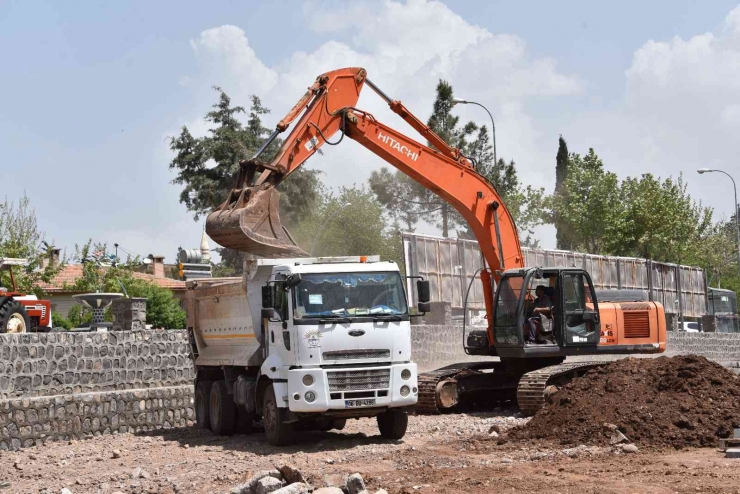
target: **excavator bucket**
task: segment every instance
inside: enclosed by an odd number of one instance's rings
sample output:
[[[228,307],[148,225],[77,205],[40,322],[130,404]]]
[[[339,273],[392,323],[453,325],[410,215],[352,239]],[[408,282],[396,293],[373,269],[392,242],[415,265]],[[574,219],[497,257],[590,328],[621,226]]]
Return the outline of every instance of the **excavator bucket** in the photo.
[[[215,242],[225,247],[267,258],[308,257],[307,253],[297,245],[281,222],[279,214],[279,193],[272,182],[254,186],[245,186],[245,180],[250,183],[254,173],[249,164],[242,164],[236,186],[222,205],[208,215],[206,222],[206,232]]]

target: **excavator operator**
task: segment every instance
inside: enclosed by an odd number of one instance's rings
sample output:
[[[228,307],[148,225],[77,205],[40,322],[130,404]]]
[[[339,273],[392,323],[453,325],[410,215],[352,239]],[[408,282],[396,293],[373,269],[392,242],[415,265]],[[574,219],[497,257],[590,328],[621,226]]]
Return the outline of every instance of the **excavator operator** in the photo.
[[[527,342],[532,343],[543,343],[547,342],[542,337],[542,333],[550,333],[549,327],[545,330],[544,325],[550,326],[551,324],[553,303],[547,295],[545,285],[538,285],[535,292],[536,296],[532,312],[532,316],[528,318],[527,322],[529,326],[529,333]]]

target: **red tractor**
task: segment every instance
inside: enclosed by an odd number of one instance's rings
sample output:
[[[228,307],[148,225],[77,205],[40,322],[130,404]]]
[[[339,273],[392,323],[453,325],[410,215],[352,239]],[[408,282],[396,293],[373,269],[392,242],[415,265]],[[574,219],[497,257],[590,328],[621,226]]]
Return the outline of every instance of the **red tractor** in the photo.
[[[40,300],[34,295],[26,295],[17,291],[16,285],[12,269],[13,266],[24,266],[28,264],[27,259],[11,258],[0,258],[0,274],[5,271],[9,272],[11,290],[0,285],[0,333],[48,332],[51,328],[51,303],[47,300]]]

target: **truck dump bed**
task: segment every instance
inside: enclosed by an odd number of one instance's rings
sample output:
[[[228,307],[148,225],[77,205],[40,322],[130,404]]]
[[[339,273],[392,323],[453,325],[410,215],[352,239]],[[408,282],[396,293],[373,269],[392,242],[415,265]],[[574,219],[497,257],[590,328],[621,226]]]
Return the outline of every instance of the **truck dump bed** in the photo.
[[[203,279],[187,282],[188,290],[186,294],[187,326],[192,329],[197,342],[199,351],[195,361],[196,365],[220,366],[225,365],[248,366],[260,366],[264,359],[264,353],[261,347],[262,341],[259,322],[259,297],[254,294],[248,294],[244,278],[225,278]]]

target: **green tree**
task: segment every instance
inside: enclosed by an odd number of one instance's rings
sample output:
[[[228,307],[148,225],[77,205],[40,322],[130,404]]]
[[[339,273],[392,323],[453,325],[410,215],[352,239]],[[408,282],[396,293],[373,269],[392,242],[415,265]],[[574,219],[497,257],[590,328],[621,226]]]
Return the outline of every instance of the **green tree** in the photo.
[[[262,117],[269,113],[257,96],[252,96],[249,114],[243,106],[232,106],[231,99],[220,87],[214,87],[219,97],[218,101],[204,119],[210,127],[205,137],[194,137],[186,126],[182,128],[179,136],[170,138],[170,148],[176,154],[168,167],[178,173],[173,183],[184,186],[179,199],[194,216],[196,222],[223,202],[235,184],[240,161],[251,158],[272,132],[262,124]],[[281,218],[287,227],[291,227],[304,217],[321,194],[319,172],[301,167],[290,175],[277,189],[283,193],[280,210]],[[244,254],[226,249],[218,249],[224,265],[222,271],[234,274],[241,272]],[[277,138],[266,150],[259,159],[267,161],[273,157],[281,144]],[[246,123],[239,119],[247,114]]]
[[[43,296],[43,291],[38,287],[38,283],[50,281],[59,271],[61,264],[57,265],[45,261],[50,260],[52,254],[50,245],[44,241],[44,233],[39,229],[36,216],[36,211],[31,207],[29,198],[24,194],[16,204],[6,198],[4,202],[0,204],[0,257],[21,258],[29,259],[28,265],[22,268],[14,268],[14,274],[17,287],[22,292],[35,294],[39,297]],[[8,274],[0,271],[0,286],[9,287],[10,280]]]
[[[681,174],[676,181],[670,177],[662,181],[650,174],[644,174],[640,179],[627,177],[621,185],[621,194],[626,204],[626,208],[620,230],[620,241],[616,244],[615,253],[621,255],[631,255],[666,262],[685,262],[689,259],[695,259],[700,249],[700,244],[711,231],[711,223],[712,211],[695,202],[688,193]]]
[[[322,196],[321,204],[299,223],[292,233],[297,242],[314,256],[380,255],[383,260],[394,260],[402,267],[402,250],[398,224],[390,221],[384,216],[384,207],[365,186],[340,187],[337,192],[329,191]]]
[[[620,197],[619,178],[613,173],[605,171],[601,160],[595,153],[593,149],[589,149],[589,153],[582,157],[574,152],[569,159],[568,175],[560,192],[552,198],[552,216],[559,218],[569,243],[573,249],[596,254],[607,254],[612,253],[614,242],[617,241],[624,217],[624,204]]]
[[[569,159],[567,144],[561,134],[559,141],[558,151],[556,157],[556,174],[555,195],[561,194],[565,182],[567,178]],[[570,250],[571,246],[567,239],[567,234],[564,230],[564,225],[561,224],[559,217],[555,217],[554,222],[557,230],[556,235],[556,244],[558,249]]]

